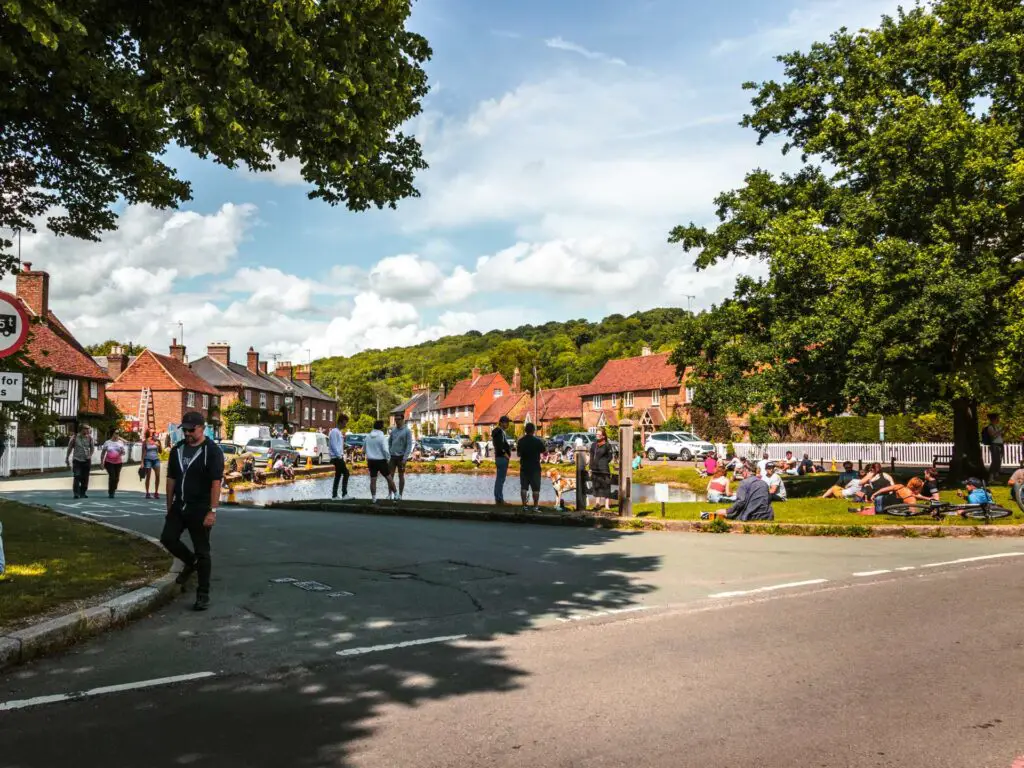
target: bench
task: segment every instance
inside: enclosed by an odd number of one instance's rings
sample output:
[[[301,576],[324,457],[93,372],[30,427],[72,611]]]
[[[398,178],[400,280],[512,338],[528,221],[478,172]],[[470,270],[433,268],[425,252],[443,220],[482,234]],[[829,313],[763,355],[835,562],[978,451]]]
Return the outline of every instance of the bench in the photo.
[[[937,469],[942,466],[948,469],[952,461],[953,455],[951,454],[934,454],[932,467]]]

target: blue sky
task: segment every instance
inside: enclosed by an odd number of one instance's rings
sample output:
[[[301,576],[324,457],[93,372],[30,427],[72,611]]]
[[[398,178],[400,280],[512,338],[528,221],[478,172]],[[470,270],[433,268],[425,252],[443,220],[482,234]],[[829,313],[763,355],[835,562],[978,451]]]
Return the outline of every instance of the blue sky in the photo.
[[[165,348],[181,321],[190,357],[200,357],[210,341],[229,341],[238,361],[251,344],[266,357],[297,360],[422,341],[450,333],[611,314],[667,305],[705,307],[729,294],[736,275],[756,266],[730,263],[697,274],[691,257],[664,243],[675,223],[713,223],[713,196],[737,185],[755,167],[782,169],[788,163],[773,146],[756,147],[756,134],[737,125],[750,100],[740,83],[777,76],[776,54],[808,46],[839,27],[873,26],[898,4],[893,0],[684,1],[536,0],[419,0],[409,26],[428,37],[435,55],[427,67],[432,87],[421,116],[408,127],[421,139],[430,168],[417,179],[422,196],[388,210],[355,214],[305,198],[305,185],[290,161],[267,175],[223,168],[175,148],[167,159],[193,185],[194,199],[177,212],[123,209],[120,228],[97,245],[57,239],[43,232],[23,242],[25,259],[52,273],[53,307],[86,343],[113,337]]]

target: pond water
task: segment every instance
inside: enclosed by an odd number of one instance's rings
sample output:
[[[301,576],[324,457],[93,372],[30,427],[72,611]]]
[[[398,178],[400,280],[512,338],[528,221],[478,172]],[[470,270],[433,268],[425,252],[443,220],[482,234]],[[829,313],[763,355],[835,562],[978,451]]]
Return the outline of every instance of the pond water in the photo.
[[[414,500],[467,502],[493,502],[494,475],[448,474],[407,474],[404,498]],[[333,477],[324,477],[237,493],[240,500],[261,504],[267,502],[330,498]],[[365,475],[351,475],[349,485],[349,495],[357,498],[369,498],[369,477]],[[633,485],[633,503],[654,502],[655,493],[654,485]],[[669,488],[669,500],[673,502],[703,501],[703,497],[687,489]],[[520,499],[519,476],[508,476],[503,494],[507,502],[513,503]],[[555,497],[551,482],[544,476],[541,485],[541,502],[554,502]],[[383,499],[387,493],[387,484],[378,478],[378,496]],[[575,492],[569,492],[566,504],[574,504]]]

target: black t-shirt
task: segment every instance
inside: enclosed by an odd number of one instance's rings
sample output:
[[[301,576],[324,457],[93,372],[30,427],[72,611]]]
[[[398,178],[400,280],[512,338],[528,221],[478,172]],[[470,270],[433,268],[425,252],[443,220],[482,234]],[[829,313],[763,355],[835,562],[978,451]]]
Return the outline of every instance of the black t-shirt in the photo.
[[[184,514],[204,514],[211,508],[210,497],[211,487],[215,481],[222,480],[224,472],[224,455],[219,446],[208,439],[195,446],[189,446],[185,441],[175,446],[168,461],[167,470],[168,478],[175,480],[174,497],[174,505]]]
[[[521,471],[539,471],[541,468],[541,456],[545,451],[545,445],[543,441],[535,436],[526,435],[518,440],[517,447],[517,452],[520,462]]]
[[[926,478],[925,477],[923,487],[919,495],[929,498],[936,496],[939,492],[938,486],[936,481]]]

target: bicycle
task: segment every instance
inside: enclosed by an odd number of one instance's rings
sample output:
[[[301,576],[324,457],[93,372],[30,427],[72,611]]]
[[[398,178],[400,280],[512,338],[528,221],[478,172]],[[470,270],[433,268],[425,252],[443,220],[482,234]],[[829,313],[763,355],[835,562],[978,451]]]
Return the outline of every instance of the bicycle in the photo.
[[[927,514],[936,519],[954,516],[964,518],[979,519],[987,522],[1012,516],[1012,511],[995,503],[973,504],[955,504],[948,502],[933,502],[931,503],[914,503],[893,505],[884,509],[881,514],[903,517],[913,517]]]

